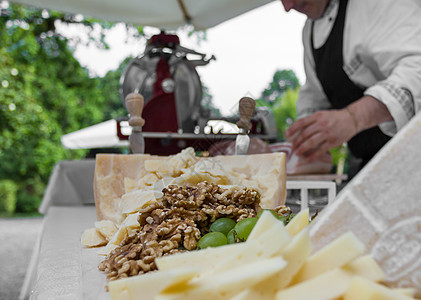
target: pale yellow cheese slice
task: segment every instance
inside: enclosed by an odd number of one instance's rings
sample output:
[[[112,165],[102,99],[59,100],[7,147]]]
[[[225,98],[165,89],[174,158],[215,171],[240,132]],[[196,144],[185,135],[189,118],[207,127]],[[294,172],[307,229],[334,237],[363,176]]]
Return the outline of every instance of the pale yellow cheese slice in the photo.
[[[117,245],[118,246],[128,235],[128,231],[126,226],[122,225],[120,225],[120,226],[116,232],[112,237],[109,242],[111,244]]]
[[[103,221],[98,221],[93,224],[95,224],[95,228],[100,232],[102,236],[104,236],[107,241],[109,241],[118,229],[116,225],[111,221],[107,220],[101,220]]]
[[[275,294],[278,291],[288,286],[294,276],[303,265],[311,253],[311,247],[308,228],[304,228],[300,233],[293,238],[283,250],[281,254],[287,263],[287,266],[280,272],[269,278],[253,288],[253,290],[261,295],[261,297],[268,297]]]
[[[403,295],[410,297],[415,297],[416,292],[415,288],[393,288],[393,291],[397,292]]]
[[[309,208],[302,210],[296,215],[290,221],[286,226],[287,231],[288,231],[291,236],[295,236],[297,234],[304,228],[309,224]]]
[[[232,256],[239,252],[243,251],[248,246],[244,243],[238,243],[217,247],[211,247],[204,249],[185,252],[167,256],[159,257],[154,260],[159,270],[167,270],[184,267],[185,266],[193,266],[200,267],[203,272],[207,271],[213,268],[228,256]]]
[[[154,190],[146,189],[136,190],[132,192],[123,195],[119,204],[120,213],[127,214],[138,212],[142,208],[147,206],[157,201],[155,196],[156,194]]]
[[[355,275],[359,275],[372,281],[381,281],[385,279],[385,274],[375,260],[369,255],[364,256],[360,257],[353,261],[343,266],[343,269]]]
[[[359,276],[355,276],[352,280],[349,288],[343,298],[345,300],[408,300],[413,298],[405,295],[374,282]]]
[[[264,211],[261,216],[258,220],[256,224],[257,228],[254,235],[250,234],[246,242],[249,245],[253,244],[260,245],[261,250],[257,252],[259,256],[266,257],[271,257],[278,253],[280,253],[285,246],[291,241],[291,237],[287,231],[282,221],[277,219],[268,211]],[[270,223],[265,219],[271,219],[273,223],[271,226],[265,228],[264,224]],[[261,232],[260,235],[256,233]],[[259,224],[263,224],[262,226]]]
[[[117,248],[119,246],[111,243],[109,243],[104,247],[102,247],[98,249],[97,254],[102,256],[106,256],[111,253],[111,251]]]
[[[208,299],[226,299],[235,295],[242,291],[245,286],[252,286],[281,270],[286,266],[286,262],[281,257],[274,257],[276,258],[264,259],[229,269],[218,273],[218,276],[213,276],[208,278],[200,277],[198,279],[194,279],[184,286],[173,286],[173,288],[166,290],[157,297],[156,300],[183,299],[193,299],[197,300]]]
[[[231,298],[228,299],[231,300],[275,300],[275,295],[277,294],[268,292],[262,293],[252,288],[248,288]]]
[[[284,204],[286,196],[286,157],[285,153],[279,152],[277,153],[246,155],[234,156],[216,156],[215,158],[219,160],[223,166],[225,170],[232,174],[241,174],[243,175],[238,177],[241,178],[245,181],[237,183],[246,186],[252,186],[256,185],[262,190],[262,195],[261,204],[262,208],[267,208],[271,209],[283,204]]]
[[[126,219],[123,221],[124,222],[121,224],[130,229],[139,229],[140,227],[140,225],[138,221],[139,213],[133,213],[135,214],[131,214],[127,215]]]
[[[98,228],[89,228],[84,231],[81,237],[81,244],[87,247],[94,247],[101,246],[107,244],[107,240],[106,239],[97,229]]]
[[[328,300],[337,298],[343,295],[348,289],[351,283],[352,275],[348,272],[338,268],[324,273],[318,276],[285,289],[278,292],[276,296],[276,300]]]
[[[292,284],[304,281],[312,278],[327,271],[340,267],[352,261],[363,253],[365,249],[364,246],[352,232],[347,232],[311,256],[309,258],[293,279]]]
[[[279,220],[274,217],[270,212],[266,211],[264,211],[253,228],[248,237],[248,240],[254,240],[258,238],[265,232],[270,228],[275,225],[278,224]]]
[[[273,218],[277,221],[261,235],[251,239],[249,237],[245,243],[246,246],[231,254],[227,255],[216,264],[213,268],[201,275],[201,277],[210,278],[214,276],[220,276],[218,274],[227,270],[261,260],[271,258],[281,251],[289,242],[291,238],[287,232],[282,222],[273,217],[272,213],[264,212],[256,225],[257,227],[261,218],[265,216],[268,218]]]
[[[153,300],[159,292],[173,285],[179,285],[187,281],[193,277],[198,273],[199,269],[195,268],[179,268],[181,269],[170,270],[163,272],[149,272],[149,273],[117,280],[109,282],[108,286],[109,288],[109,293],[112,300],[136,300],[140,299],[145,300]]]

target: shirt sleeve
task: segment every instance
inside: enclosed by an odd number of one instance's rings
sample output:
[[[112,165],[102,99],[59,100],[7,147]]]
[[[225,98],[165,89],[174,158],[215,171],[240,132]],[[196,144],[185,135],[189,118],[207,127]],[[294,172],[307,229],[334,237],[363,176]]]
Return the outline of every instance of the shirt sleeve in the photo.
[[[409,122],[412,117],[421,109],[421,24],[420,20],[421,12],[421,0],[406,0],[392,1],[375,1],[371,11],[377,11],[376,15],[371,13],[371,20],[367,32],[363,50],[367,61],[374,73],[379,72],[377,76],[381,79],[366,89],[365,94],[374,97],[386,105],[394,120],[380,124],[381,129],[385,134],[393,135]]]
[[[311,21],[307,20],[304,26],[302,35],[304,48],[304,65],[306,77],[306,82],[301,88],[298,95],[297,104],[297,118],[302,118],[306,116],[310,115],[317,111],[321,110],[325,110],[331,108],[330,104],[316,75],[314,59],[312,53],[310,41],[311,31]]]

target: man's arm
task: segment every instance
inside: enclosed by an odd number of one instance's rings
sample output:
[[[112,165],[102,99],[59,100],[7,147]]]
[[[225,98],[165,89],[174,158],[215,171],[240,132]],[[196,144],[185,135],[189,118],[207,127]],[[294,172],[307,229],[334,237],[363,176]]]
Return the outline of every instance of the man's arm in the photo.
[[[293,150],[298,156],[306,156],[310,161],[325,154],[330,149],[341,145],[345,142],[349,140],[358,133],[384,122],[392,120],[392,117],[387,108],[383,103],[370,96],[365,96],[343,109],[337,110],[326,110],[317,112],[310,116],[301,119],[292,124],[286,133],[287,137],[292,138]]]

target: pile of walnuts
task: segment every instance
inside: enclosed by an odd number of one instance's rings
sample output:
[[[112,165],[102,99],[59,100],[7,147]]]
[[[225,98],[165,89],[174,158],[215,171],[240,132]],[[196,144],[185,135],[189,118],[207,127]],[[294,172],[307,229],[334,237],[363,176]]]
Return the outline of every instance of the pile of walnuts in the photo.
[[[256,190],[248,188],[226,189],[211,183],[203,182],[193,186],[184,187],[171,185],[164,189],[162,200],[152,204],[140,210],[138,220],[141,228],[129,236],[100,263],[99,269],[106,272],[108,281],[145,273],[156,269],[155,258],[180,252],[196,249],[198,240],[205,234],[209,232],[210,225],[218,218],[227,217],[237,222],[245,218],[256,216],[260,201],[260,195]]]

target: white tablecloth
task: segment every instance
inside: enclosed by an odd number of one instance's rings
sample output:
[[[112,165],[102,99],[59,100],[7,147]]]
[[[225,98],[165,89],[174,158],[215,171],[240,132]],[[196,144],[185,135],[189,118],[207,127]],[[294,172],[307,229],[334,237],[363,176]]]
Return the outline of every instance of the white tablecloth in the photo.
[[[57,163],[51,175],[41,204],[39,208],[39,212],[45,214],[50,206],[70,206],[75,205],[77,206],[89,204],[95,204],[94,199],[93,184],[95,165],[95,159],[84,159],[86,160],[63,161]]]
[[[98,255],[95,248],[89,249],[83,247],[80,243],[80,239],[84,230],[88,228],[93,227],[96,220],[96,212],[94,206],[86,206],[72,207],[60,206],[62,207],[52,206],[45,217],[44,228],[42,234],[39,252],[38,261],[34,271],[35,279],[32,289],[31,298],[35,300],[62,299],[76,300],[80,299],[105,300],[110,298],[107,292],[105,291],[106,279],[105,273],[99,271],[97,267],[103,257]]]

